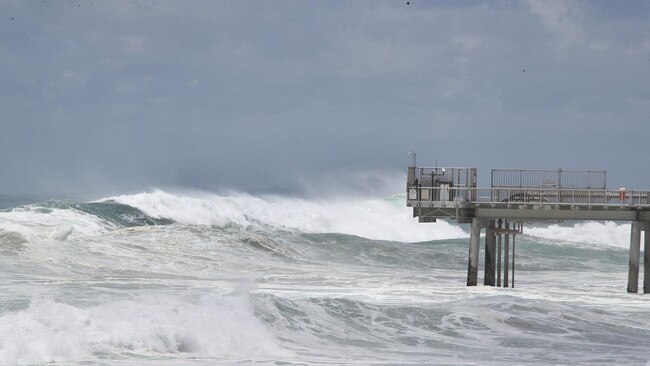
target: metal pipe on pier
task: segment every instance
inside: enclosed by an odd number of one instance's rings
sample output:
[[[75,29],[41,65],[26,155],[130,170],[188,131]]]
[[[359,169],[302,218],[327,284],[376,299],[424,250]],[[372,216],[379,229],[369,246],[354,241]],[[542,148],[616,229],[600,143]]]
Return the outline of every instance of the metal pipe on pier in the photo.
[[[504,282],[503,287],[508,287],[508,277],[509,257],[509,241],[510,235],[509,228],[510,230],[510,225],[508,221],[505,221],[505,229],[508,230],[504,238]]]

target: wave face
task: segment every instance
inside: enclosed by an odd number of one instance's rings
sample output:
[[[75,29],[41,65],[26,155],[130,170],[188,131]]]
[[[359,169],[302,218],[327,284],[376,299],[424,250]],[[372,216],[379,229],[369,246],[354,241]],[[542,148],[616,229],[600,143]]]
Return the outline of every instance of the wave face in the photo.
[[[255,196],[239,193],[220,195],[207,192],[154,192],[110,197],[87,203],[54,200],[0,211],[0,365],[63,364],[148,365],[260,363],[369,364],[642,364],[649,360],[650,325],[646,297],[625,295],[629,225],[613,223],[572,223],[529,226],[517,240],[516,288],[465,287],[468,242],[467,227],[447,223],[417,224],[411,217],[402,197],[311,200],[277,196]]]

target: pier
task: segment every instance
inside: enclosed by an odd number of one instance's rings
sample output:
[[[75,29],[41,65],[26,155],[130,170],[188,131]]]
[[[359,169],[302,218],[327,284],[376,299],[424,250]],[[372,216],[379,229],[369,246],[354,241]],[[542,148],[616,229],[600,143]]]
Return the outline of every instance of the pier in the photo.
[[[492,169],[491,174],[491,184],[489,188],[477,188],[477,169],[462,167],[416,167],[415,153],[412,153],[407,175],[407,206],[413,208],[413,216],[423,223],[444,219],[471,224],[468,263],[467,286],[476,286],[478,282],[480,235],[485,228],[484,251],[484,286],[515,287],[516,236],[522,233],[524,223],[570,220],[611,221],[631,221],[628,279],[627,291],[634,294],[639,291],[639,278],[641,231],[645,232],[644,239],[644,274],[643,293],[650,293],[650,190],[606,189],[606,172],[601,170],[548,170]]]

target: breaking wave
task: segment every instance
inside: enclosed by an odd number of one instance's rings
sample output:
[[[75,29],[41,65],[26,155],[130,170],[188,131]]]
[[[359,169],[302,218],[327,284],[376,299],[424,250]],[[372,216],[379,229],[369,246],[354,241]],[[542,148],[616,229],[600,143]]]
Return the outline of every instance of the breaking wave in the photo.
[[[63,241],[75,237],[102,234],[118,228],[135,226],[169,224],[173,222],[172,220],[150,217],[136,208],[112,202],[81,203],[65,201],[50,200],[41,203],[0,211],[0,231],[17,234],[29,241],[46,239]]]
[[[291,354],[280,348],[265,326],[255,317],[253,307],[245,296],[228,297],[213,295],[205,295],[195,301],[169,296],[150,296],[137,299],[110,302],[88,308],[82,308],[46,299],[34,298],[26,310],[0,316],[0,364],[35,364],[87,359],[99,355],[109,356],[127,351],[133,354],[162,353],[181,353],[217,357],[232,357],[244,359],[266,359]]]
[[[277,196],[257,196],[241,193],[224,196],[203,192],[188,192],[181,194],[175,194],[159,190],[153,192],[119,196],[104,199],[100,202],[115,202],[135,207],[151,217],[159,219],[166,218],[179,223],[199,225],[223,225],[231,223],[246,225],[261,223],[277,227],[293,229],[311,233],[341,233],[360,236],[371,239],[411,242],[467,237],[467,233],[461,227],[442,221],[425,225],[419,224],[410,215],[410,209],[404,207],[403,198],[398,196],[385,199],[332,199],[325,201],[310,200]]]
[[[546,226],[541,226],[525,227],[524,233],[529,236],[538,238],[551,240],[560,243],[568,243],[593,244],[600,246],[604,246],[620,248],[629,248],[630,223],[600,222],[588,221],[590,222],[580,222],[569,225],[554,224]]]
[[[357,198],[345,198],[320,200],[286,197],[274,195],[258,196],[242,193],[223,195],[199,191],[189,191],[174,193],[156,189],[150,192],[104,198],[94,202],[84,203],[52,200],[37,204],[0,211],[0,230],[5,236],[10,234],[29,241],[45,239],[62,241],[81,236],[100,235],[117,229],[137,226],[166,225],[174,223],[189,225],[223,226],[232,224],[247,227],[266,226],[280,229],[295,230],[306,233],[337,233],[354,235],[373,240],[385,240],[403,242],[420,242],[468,237],[467,227],[441,220],[435,223],[421,224],[411,217],[411,211],[404,206],[403,196],[399,195],[381,199]],[[571,243],[627,248],[629,237],[629,224],[610,222],[577,222],[579,223],[525,226],[524,233],[531,237],[545,239],[558,244]]]

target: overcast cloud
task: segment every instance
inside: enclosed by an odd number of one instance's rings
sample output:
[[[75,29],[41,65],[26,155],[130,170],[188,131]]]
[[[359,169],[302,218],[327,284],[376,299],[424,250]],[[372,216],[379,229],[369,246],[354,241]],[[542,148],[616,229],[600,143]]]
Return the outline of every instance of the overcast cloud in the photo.
[[[129,1],[7,1],[0,3],[0,194],[98,195],[141,190],[156,186],[178,186],[211,189],[223,187],[245,190],[295,189],[296,182],[354,176],[353,172],[404,172],[409,148],[418,150],[419,163],[477,166],[485,184],[491,168],[607,168],[611,187],[650,188],[650,1],[485,1],[371,1],[365,2],[309,1]]]

